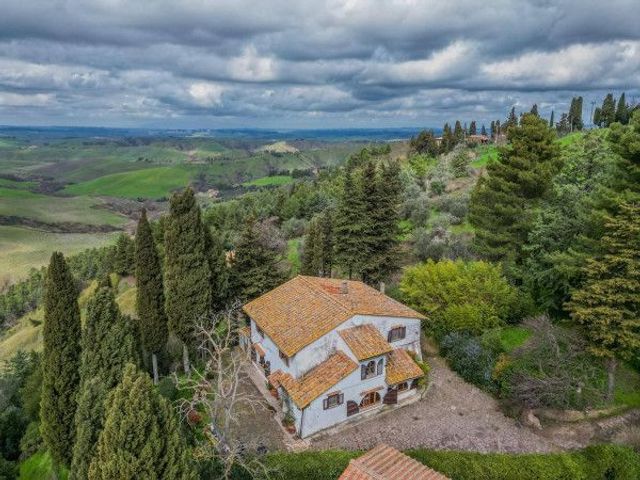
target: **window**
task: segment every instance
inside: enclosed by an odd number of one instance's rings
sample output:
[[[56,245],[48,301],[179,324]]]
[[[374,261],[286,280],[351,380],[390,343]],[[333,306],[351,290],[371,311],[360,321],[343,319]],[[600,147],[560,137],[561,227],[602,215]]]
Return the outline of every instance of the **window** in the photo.
[[[381,398],[379,393],[377,392],[371,392],[369,393],[364,395],[360,403],[360,408],[364,408],[369,407],[375,405],[380,402]]]
[[[406,327],[404,326],[399,326],[392,328],[388,333],[388,342],[393,342],[404,339],[406,336]]]
[[[361,364],[361,379],[363,380],[377,376],[383,374],[384,366],[384,359],[377,360],[379,361],[372,360],[365,364]]]
[[[383,374],[384,364],[384,360],[382,359],[380,359],[377,364],[377,375],[381,375]]]
[[[323,406],[324,410],[325,410],[341,405],[344,401],[344,395],[341,393],[334,393],[328,395],[323,401]]]
[[[289,365],[289,357],[285,355],[282,351],[279,350],[279,356],[283,361],[288,368]]]
[[[398,384],[397,389],[399,392],[408,390],[409,386],[407,382],[403,382],[403,383]]]

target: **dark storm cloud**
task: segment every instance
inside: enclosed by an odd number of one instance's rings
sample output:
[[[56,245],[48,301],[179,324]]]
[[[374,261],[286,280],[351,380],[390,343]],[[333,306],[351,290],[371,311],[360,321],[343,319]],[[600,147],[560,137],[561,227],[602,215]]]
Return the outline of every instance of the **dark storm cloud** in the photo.
[[[640,4],[639,0],[583,1],[578,0],[478,1],[364,0],[337,1],[161,0],[138,2],[119,0],[56,1],[30,0],[3,4],[0,19],[0,123],[19,123],[186,124],[199,125],[330,126],[344,124],[440,124],[446,120],[473,117],[483,121],[503,116],[512,105],[524,110],[537,101],[543,113],[564,108],[573,94],[599,99],[608,90],[640,94]]]

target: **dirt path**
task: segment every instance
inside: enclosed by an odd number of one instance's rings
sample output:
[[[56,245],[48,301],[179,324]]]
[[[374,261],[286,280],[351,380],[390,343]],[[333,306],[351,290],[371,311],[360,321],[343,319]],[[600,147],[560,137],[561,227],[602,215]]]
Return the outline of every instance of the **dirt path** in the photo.
[[[546,452],[560,450],[553,442],[518,424],[515,420],[504,415],[493,397],[463,380],[449,368],[444,360],[437,356],[429,356],[428,360],[431,366],[430,380],[431,384],[422,400],[382,415],[374,416],[356,425],[349,426],[338,432],[312,439],[312,448],[323,449],[369,449],[382,441],[401,450],[420,447],[485,452]]]

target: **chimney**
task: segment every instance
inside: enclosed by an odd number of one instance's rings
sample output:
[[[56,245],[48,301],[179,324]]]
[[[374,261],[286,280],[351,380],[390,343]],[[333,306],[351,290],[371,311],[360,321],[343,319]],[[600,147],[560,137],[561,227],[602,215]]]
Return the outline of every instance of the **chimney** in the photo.
[[[381,281],[379,285],[379,291],[383,294],[385,294],[385,283]]]
[[[341,283],[340,293],[343,294],[348,294],[348,282],[345,280],[344,279]]]

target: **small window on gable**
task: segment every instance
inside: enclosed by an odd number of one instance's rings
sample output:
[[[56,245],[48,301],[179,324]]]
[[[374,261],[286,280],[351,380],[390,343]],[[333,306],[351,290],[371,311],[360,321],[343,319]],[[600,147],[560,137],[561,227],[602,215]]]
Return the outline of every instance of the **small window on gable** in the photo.
[[[406,336],[406,326],[399,326],[392,328],[388,333],[388,342],[393,342],[404,339]]]
[[[340,393],[332,393],[327,396],[323,401],[323,406],[324,410],[325,410],[341,405],[344,401],[344,394]]]
[[[283,361],[284,363],[288,368],[289,364],[289,357],[283,353],[283,352],[279,350],[279,356]]]

